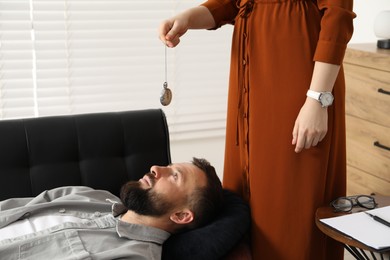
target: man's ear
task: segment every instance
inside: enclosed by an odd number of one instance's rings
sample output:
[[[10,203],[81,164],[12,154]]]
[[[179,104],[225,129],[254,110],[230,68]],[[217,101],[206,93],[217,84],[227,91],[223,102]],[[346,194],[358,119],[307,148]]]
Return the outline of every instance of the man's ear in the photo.
[[[194,216],[193,212],[188,209],[183,209],[185,210],[174,212],[176,213],[171,214],[170,219],[177,224],[187,224],[192,222],[194,218]]]

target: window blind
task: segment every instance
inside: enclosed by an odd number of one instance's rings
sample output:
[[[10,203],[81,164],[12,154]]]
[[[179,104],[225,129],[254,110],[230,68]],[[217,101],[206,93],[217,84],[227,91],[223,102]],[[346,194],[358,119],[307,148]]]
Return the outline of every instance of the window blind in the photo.
[[[32,55],[33,43],[31,35],[31,29],[30,6],[28,1],[15,0],[17,1],[0,1],[0,118],[29,117],[34,115],[33,70]]]
[[[182,43],[176,48],[167,50],[167,74],[168,86],[173,90],[173,99],[171,105],[163,108],[159,102],[159,97],[165,77],[165,48],[158,38],[157,30],[161,21],[187,8],[200,4],[202,1],[184,0],[14,0],[0,1],[0,118],[36,117],[42,116],[155,108],[162,108],[166,113],[172,140],[218,136],[224,135],[225,126],[231,27],[216,31],[191,31],[182,38]]]

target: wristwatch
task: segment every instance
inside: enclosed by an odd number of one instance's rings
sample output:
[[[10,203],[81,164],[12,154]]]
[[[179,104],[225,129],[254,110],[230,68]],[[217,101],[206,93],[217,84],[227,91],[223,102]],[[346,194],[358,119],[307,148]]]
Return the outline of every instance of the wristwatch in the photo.
[[[320,103],[322,107],[327,107],[331,105],[332,105],[334,98],[331,92],[319,92],[308,89],[306,96],[312,98],[316,100]]]

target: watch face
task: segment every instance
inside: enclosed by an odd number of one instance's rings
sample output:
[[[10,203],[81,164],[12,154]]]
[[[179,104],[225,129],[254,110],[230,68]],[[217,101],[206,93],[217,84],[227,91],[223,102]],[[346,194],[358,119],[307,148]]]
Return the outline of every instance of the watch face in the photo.
[[[323,93],[322,93],[320,97],[320,101],[323,107],[326,107],[332,105],[334,98],[332,94],[327,92]]]

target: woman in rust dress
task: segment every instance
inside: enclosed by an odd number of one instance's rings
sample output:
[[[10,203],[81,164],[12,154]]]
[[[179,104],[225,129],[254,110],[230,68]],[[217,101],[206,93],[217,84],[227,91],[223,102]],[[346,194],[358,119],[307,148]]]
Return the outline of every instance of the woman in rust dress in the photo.
[[[334,198],[345,195],[346,182],[345,119],[344,111],[345,85],[341,66],[347,44],[353,32],[352,0],[208,0],[203,5],[189,9],[163,22],[159,30],[161,40],[170,48],[179,44],[180,38],[189,29],[215,29],[225,24],[234,24],[230,72],[225,160],[223,181],[224,187],[235,191],[248,200],[252,211],[251,249],[254,259],[291,259],[295,260],[314,259],[343,259],[343,248],[320,232],[315,225],[315,211],[318,207],[326,205]]]

